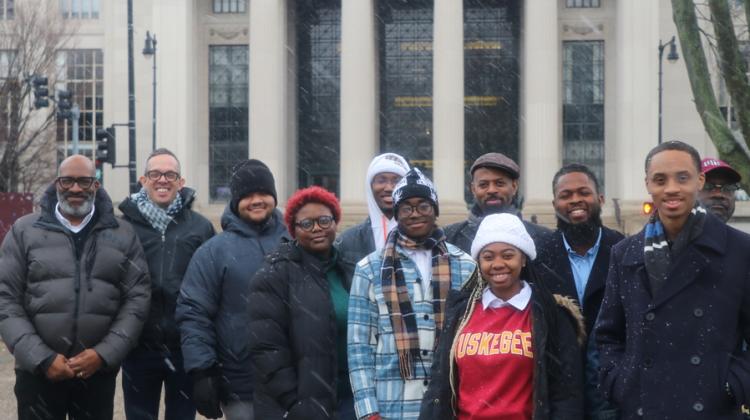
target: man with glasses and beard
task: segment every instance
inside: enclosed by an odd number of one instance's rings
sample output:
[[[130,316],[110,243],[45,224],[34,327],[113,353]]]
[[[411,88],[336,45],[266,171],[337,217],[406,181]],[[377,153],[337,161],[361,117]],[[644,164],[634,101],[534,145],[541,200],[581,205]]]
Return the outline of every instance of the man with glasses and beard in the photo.
[[[479,226],[484,217],[490,214],[501,213],[509,213],[521,217],[521,212],[517,205],[517,194],[519,186],[520,169],[516,162],[503,154],[491,152],[483,155],[476,159],[469,170],[472,177],[470,186],[475,202],[471,209],[467,220],[446,226],[445,231],[448,242],[469,253],[473,241]],[[522,220],[523,224],[535,243],[542,237],[551,232],[546,227]]]
[[[580,164],[570,164],[563,167],[554,175],[552,184],[554,197],[552,203],[557,217],[557,230],[539,241],[537,262],[542,266],[541,275],[551,292],[572,298],[582,309],[588,341],[586,348],[585,369],[585,410],[587,420],[617,419],[617,411],[608,404],[598,389],[598,357],[592,332],[604,293],[611,247],[624,238],[621,233],[604,227],[601,220],[601,207],[605,201],[596,176],[588,167]]]
[[[705,175],[706,181],[703,187],[698,194],[698,198],[702,206],[709,212],[724,222],[728,222],[735,210],[735,193],[740,187],[741,175],[729,165],[720,159],[710,157],[704,158],[701,162],[701,172]]]
[[[73,155],[64,160],[59,167],[58,176],[41,199],[41,213],[28,215],[17,220],[6,235],[0,250],[0,335],[15,357],[16,377],[15,391],[19,420],[72,418],[97,420],[112,419],[116,376],[121,362],[136,343],[149,309],[150,291],[148,269],[142,248],[131,224],[115,218],[111,201],[95,177],[95,166],[91,160],[81,155]]]
[[[167,149],[161,148],[153,151],[146,160],[144,174],[139,180],[142,186],[140,191],[126,198],[119,206],[124,218],[133,225],[146,254],[151,278],[151,308],[137,347],[128,356],[123,365],[122,383],[126,418],[130,420],[149,420],[158,418],[162,387],[166,390],[164,398],[166,420],[187,420],[195,417],[195,407],[191,400],[191,381],[183,368],[183,358],[180,347],[180,336],[175,317],[176,300],[188,265],[197,248],[215,234],[210,222],[191,208],[196,194],[194,190],[184,186],[185,180],[181,175],[180,163],[175,155]]]

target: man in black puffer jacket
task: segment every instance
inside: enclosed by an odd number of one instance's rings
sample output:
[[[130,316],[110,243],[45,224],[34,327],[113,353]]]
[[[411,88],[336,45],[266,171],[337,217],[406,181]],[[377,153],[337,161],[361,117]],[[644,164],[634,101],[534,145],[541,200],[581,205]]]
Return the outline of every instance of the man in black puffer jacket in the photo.
[[[191,382],[183,368],[179,331],[175,319],[176,300],[190,259],[199,246],[214,235],[214,228],[207,219],[190,209],[196,192],[183,186],[185,181],[180,174],[180,165],[175,155],[167,149],[157,149],[147,158],[145,175],[140,178],[143,189],[124,200],[119,207],[125,217],[134,227],[145,251],[152,280],[151,309],[138,345],[123,364],[123,389],[126,417],[130,420],[156,420],[158,416],[162,385],[165,389],[165,420],[182,420],[195,418],[195,408],[191,400]]]
[[[41,213],[27,215],[17,220],[6,235],[0,250],[0,334],[16,361],[16,394],[19,419],[64,418],[99,420],[112,419],[116,376],[121,362],[136,343],[149,307],[150,290],[147,267],[142,248],[131,225],[114,217],[111,200],[96,180],[94,163],[84,156],[74,155],[61,162],[56,181],[46,190],[41,202]],[[1,417],[11,418],[7,412]]]
[[[229,420],[253,420],[253,389],[249,350],[251,337],[245,332],[248,324],[248,285],[254,273],[260,268],[265,256],[275,250],[281,239],[289,237],[280,212],[276,207],[276,192],[272,174],[262,162],[251,159],[240,163],[235,167],[230,184],[233,199],[226,208],[221,220],[223,232],[210,240],[195,253],[184,280],[178,301],[177,318],[182,336],[182,349],[185,360],[185,368],[193,378],[194,386],[193,398],[200,413],[209,418],[218,418],[223,414]]]

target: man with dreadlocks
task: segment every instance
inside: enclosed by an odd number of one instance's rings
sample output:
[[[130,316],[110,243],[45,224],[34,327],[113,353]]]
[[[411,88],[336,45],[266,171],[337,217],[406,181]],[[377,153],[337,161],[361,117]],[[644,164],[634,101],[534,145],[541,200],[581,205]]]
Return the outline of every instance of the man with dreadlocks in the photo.
[[[429,383],[432,358],[443,324],[445,301],[449,290],[460,288],[477,267],[471,257],[453,245],[446,243],[443,231],[435,225],[439,211],[437,195],[431,182],[416,167],[407,173],[396,186],[393,193],[393,203],[397,226],[388,236],[383,249],[370,254],[357,264],[351,287],[348,315],[348,361],[357,419],[418,419],[421,401]]]
[[[646,186],[656,209],[643,230],[613,246],[603,302],[595,328],[595,337],[600,355],[600,387],[606,397],[620,408],[622,419],[741,419],[739,406],[750,401],[750,354],[742,350],[743,342],[750,342],[750,237],[724,223],[697,204],[697,195],[704,183],[699,154],[691,145],[678,141],[661,143],[651,150],[645,160]]]

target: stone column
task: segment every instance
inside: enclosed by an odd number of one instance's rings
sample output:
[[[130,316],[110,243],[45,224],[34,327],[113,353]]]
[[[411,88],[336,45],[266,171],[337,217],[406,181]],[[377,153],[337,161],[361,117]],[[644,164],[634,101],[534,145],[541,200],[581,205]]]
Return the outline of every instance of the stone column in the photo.
[[[340,156],[340,192],[342,203],[354,212],[366,214],[365,196],[363,191],[367,169],[371,160],[379,151],[379,126],[378,61],[377,30],[374,12],[375,0],[342,1],[341,49]]]
[[[434,0],[433,80],[433,175],[435,184],[439,194],[441,209],[454,208],[458,211],[466,211],[463,194],[464,188],[464,57],[463,2],[454,0]]]
[[[294,47],[295,43],[290,5],[286,0],[251,0],[249,11],[250,18],[249,63],[249,145],[250,157],[259,159],[266,163],[274,174],[279,202],[284,203],[295,187],[297,178],[295,129],[296,125],[295,95],[294,64]]]
[[[196,112],[196,79],[194,55],[196,35],[194,3],[181,0],[165,0],[148,4],[154,15],[151,30],[157,37],[157,147],[166,147],[177,155],[181,162],[182,168],[196,168],[202,160],[197,152],[199,139]],[[145,37],[145,28],[134,35],[134,58],[136,65],[136,94],[137,108],[144,110],[137,113],[137,132],[139,143],[137,157],[137,175],[143,174],[143,165],[152,147],[152,68],[154,57],[146,58],[140,53]],[[209,178],[207,173],[202,174],[195,171],[184,174],[189,186],[206,185],[199,196],[203,204],[207,204],[208,184],[200,184],[199,178]],[[123,129],[120,133],[128,133]]]
[[[617,57],[616,64],[616,137],[613,145],[616,155],[611,161],[616,167],[614,173],[616,182],[612,183],[614,190],[609,196],[620,198],[626,207],[630,201],[635,205],[640,204],[647,196],[643,180],[644,174],[643,163],[646,155],[651,148],[657,145],[658,119],[658,51],[659,39],[658,30],[659,2],[644,0],[617,1],[616,40]]]
[[[552,196],[550,183],[562,160],[561,145],[561,106],[560,86],[561,76],[560,44],[558,24],[558,0],[526,0],[524,4],[522,51],[523,60],[522,65],[521,153],[519,164],[521,168],[521,189],[525,196],[528,209],[538,203],[548,207]],[[534,211],[524,211],[525,216],[538,212]]]

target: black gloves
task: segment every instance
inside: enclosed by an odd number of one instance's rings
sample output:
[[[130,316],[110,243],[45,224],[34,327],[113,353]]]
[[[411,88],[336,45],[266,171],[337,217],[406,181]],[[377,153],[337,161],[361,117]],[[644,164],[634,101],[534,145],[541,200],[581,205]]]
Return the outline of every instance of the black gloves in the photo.
[[[222,417],[223,414],[220,408],[220,373],[217,368],[213,367],[205,370],[196,370],[191,372],[193,383],[193,401],[198,412],[202,415],[210,419],[216,419]]]

